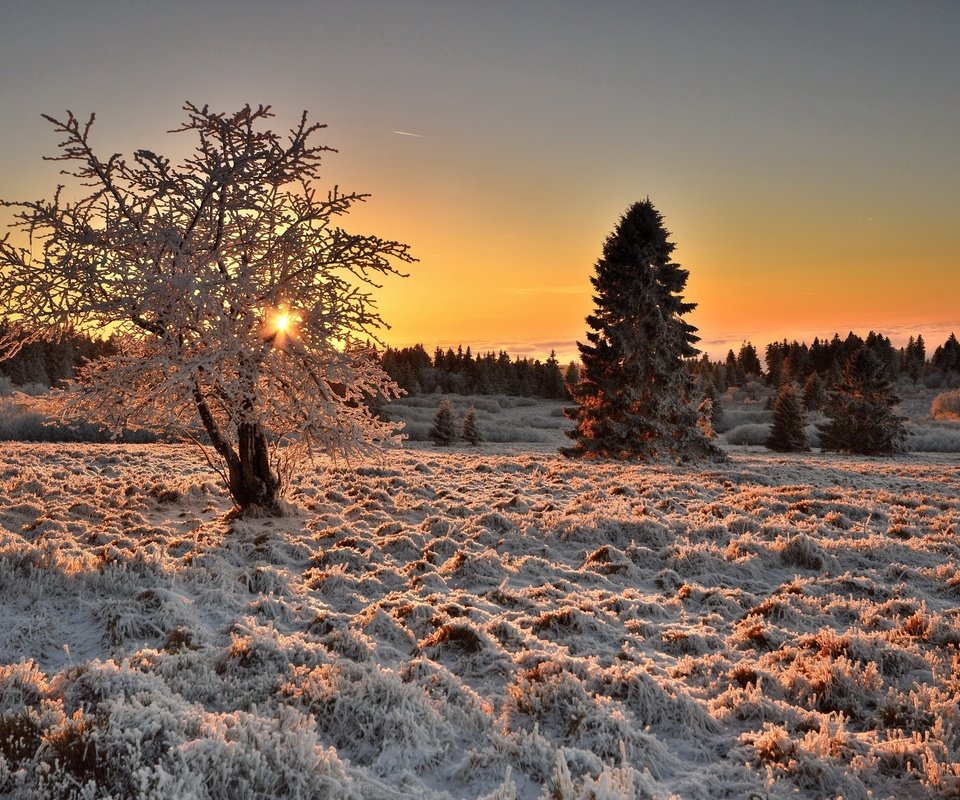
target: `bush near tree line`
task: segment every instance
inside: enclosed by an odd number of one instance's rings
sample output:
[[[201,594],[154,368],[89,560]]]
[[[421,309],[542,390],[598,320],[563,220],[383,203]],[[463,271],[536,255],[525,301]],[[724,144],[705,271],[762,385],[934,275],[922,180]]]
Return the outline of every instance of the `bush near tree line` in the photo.
[[[934,399],[931,406],[931,416],[936,419],[960,419],[960,388],[955,390],[944,392],[937,395]]]

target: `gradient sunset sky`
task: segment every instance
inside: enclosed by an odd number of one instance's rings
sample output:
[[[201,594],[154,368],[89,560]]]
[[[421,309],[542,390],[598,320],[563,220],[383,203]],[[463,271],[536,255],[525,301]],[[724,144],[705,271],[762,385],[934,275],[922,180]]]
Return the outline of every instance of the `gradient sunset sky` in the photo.
[[[898,344],[920,332],[932,347],[960,328],[960,2],[945,2],[406,2],[246,2],[5,0],[0,28],[0,198],[30,200],[51,196],[58,165],[40,162],[58,143],[41,113],[98,113],[93,137],[103,155],[145,147],[174,156],[192,142],[163,132],[177,125],[185,99],[226,111],[257,102],[272,104],[282,130],[304,109],[329,126],[323,142],[341,150],[327,160],[327,181],[374,195],[345,227],[408,242],[421,262],[377,293],[391,344],[463,345],[541,356],[552,348],[569,361],[591,308],[590,275],[604,239],[628,204],[648,196],[663,214],[690,278],[685,296],[700,305],[690,318],[714,358],[741,343],[883,330]]]

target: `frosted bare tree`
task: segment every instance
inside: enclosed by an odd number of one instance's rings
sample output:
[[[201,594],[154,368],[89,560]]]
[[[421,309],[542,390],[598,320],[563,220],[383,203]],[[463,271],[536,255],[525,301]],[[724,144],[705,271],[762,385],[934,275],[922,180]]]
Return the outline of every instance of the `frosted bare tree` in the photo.
[[[185,122],[172,133],[195,136],[196,148],[179,164],[148,150],[100,159],[90,142],[93,115],[84,123],[68,111],[64,120],[46,117],[63,139],[53,160],[63,161],[71,185],[57,188],[51,201],[6,202],[25,238],[15,243],[9,233],[0,243],[3,310],[16,329],[2,344],[7,357],[28,337],[56,337],[71,326],[113,334],[120,354],[88,363],[58,402],[63,416],[105,418],[117,429],[129,423],[172,425],[196,439],[223,477],[237,506],[245,513],[279,514],[282,482],[292,465],[318,450],[348,455],[396,438],[396,430],[370,413],[365,399],[395,397],[397,388],[358,340],[376,340],[375,330],[383,324],[370,293],[380,278],[412,259],[405,244],[345,232],[336,221],[366,195],[317,190],[321,157],[332,149],[313,142],[322,126],[308,122],[306,111],[286,135],[275,134],[264,125],[273,115],[268,105],[225,114],[187,103]]]

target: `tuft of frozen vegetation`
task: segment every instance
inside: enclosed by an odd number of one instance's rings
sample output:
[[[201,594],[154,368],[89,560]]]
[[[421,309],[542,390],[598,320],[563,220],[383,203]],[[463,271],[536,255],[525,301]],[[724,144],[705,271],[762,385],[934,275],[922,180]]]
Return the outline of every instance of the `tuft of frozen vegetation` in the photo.
[[[954,389],[954,390],[943,392],[937,395],[933,400],[931,404],[931,415],[934,419],[938,419],[960,421],[960,389]]]
[[[960,453],[960,424],[956,422],[936,422],[924,424],[910,424],[906,426],[908,435],[907,442],[908,450],[914,452],[949,453]]]
[[[771,426],[767,423],[743,423],[725,432],[724,437],[725,441],[730,444],[739,445],[764,446],[770,435]]]
[[[0,459],[0,798],[401,798],[513,800],[752,797],[951,798],[960,794],[960,478],[954,456],[912,455],[892,459],[741,452],[707,469],[579,462],[515,445],[393,451],[386,460],[321,465],[290,488],[293,513],[281,519],[232,519],[230,499],[191,450],[176,446],[5,444]]]

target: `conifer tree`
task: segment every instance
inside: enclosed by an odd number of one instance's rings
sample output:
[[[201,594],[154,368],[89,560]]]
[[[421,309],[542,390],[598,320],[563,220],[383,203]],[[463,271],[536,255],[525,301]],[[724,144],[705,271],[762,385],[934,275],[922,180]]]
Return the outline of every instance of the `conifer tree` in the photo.
[[[705,417],[709,423],[709,427],[710,433],[707,438],[716,438],[716,427],[723,410],[721,405],[716,387],[712,381],[708,381],[703,390],[704,397],[698,409],[698,413]],[[704,401],[708,401],[709,405],[704,405]]]
[[[440,404],[434,418],[433,425],[429,433],[430,438],[439,446],[447,446],[453,444],[456,439],[453,410],[449,400],[444,399]]]
[[[806,411],[817,411],[822,410],[826,399],[826,394],[823,381],[817,372],[812,372],[804,384],[802,393],[803,403]]]
[[[564,373],[565,397],[571,397],[575,386],[580,382],[580,366],[575,362],[571,361],[568,365]]]
[[[921,334],[916,340],[911,336],[904,352],[901,364],[901,370],[908,374],[913,384],[916,385],[921,377],[925,363],[925,345]]]
[[[773,424],[765,444],[770,449],[782,452],[793,452],[810,450],[805,430],[806,418],[796,387],[792,382],[785,382],[779,387],[773,408]]]
[[[543,380],[540,394],[544,397],[554,399],[562,399],[566,397],[566,388],[564,380],[555,351],[551,350],[550,355],[543,366],[542,371]]]
[[[871,348],[862,347],[847,360],[838,385],[831,393],[829,404],[830,421],[820,428],[821,447],[825,450],[873,455],[886,455],[904,452],[906,448],[905,418],[896,415],[893,410],[900,399],[891,382],[886,367]]]
[[[745,377],[734,353],[730,348],[725,360],[726,374],[728,385],[739,386],[744,383]]]
[[[752,376],[755,378],[762,376],[762,369],[756,349],[752,343],[746,341],[742,343],[737,359],[737,363],[741,371],[744,376]]]
[[[473,446],[478,446],[482,440],[476,416],[476,411],[474,407],[470,407],[463,419],[461,435],[462,439]]]
[[[944,371],[953,371],[960,372],[960,343],[956,337],[955,333],[951,332],[944,344],[937,347],[931,360],[932,365]]]
[[[577,426],[568,434],[576,443],[563,451],[566,455],[632,459],[720,457],[720,451],[701,433],[695,408],[694,383],[682,360],[697,355],[695,328],[682,318],[696,306],[681,297],[689,272],[670,259],[675,247],[658,211],[648,199],[630,206],[606,240],[593,277],[595,312],[588,317],[587,343],[578,343],[582,362],[581,379],[573,393],[578,406],[566,412]]]

